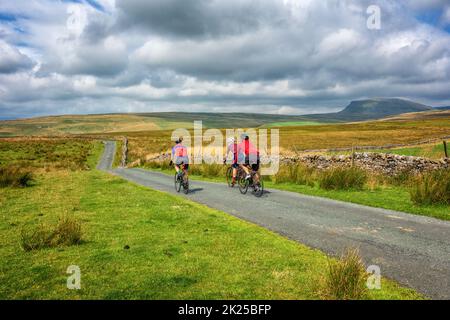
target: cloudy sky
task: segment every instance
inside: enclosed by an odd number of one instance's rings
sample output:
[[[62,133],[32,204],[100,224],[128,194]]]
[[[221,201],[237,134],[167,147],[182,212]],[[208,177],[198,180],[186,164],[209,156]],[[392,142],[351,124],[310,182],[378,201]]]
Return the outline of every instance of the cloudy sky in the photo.
[[[297,114],[335,111],[347,105],[350,100],[372,97],[402,97],[435,106],[450,105],[450,0],[178,0],[1,0],[0,5],[0,119],[56,114],[162,111],[182,110],[186,111],[255,112]],[[381,30],[367,28],[369,15],[366,11],[371,4],[381,8]]]

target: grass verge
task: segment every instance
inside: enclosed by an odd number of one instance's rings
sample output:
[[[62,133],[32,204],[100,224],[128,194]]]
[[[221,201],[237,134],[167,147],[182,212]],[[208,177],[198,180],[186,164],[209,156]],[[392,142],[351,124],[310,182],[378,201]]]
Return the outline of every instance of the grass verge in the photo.
[[[39,176],[32,192],[27,189],[1,189],[0,226],[0,299],[320,299],[317,284],[327,271],[328,259],[323,253],[286,239],[265,229],[242,221],[226,214],[180,198],[148,189],[96,171],[56,171]],[[20,227],[24,225],[54,224],[62,213],[83,223],[83,243],[78,246],[47,248],[26,252],[20,249]],[[418,299],[422,297],[411,290],[402,288],[390,281],[383,279],[381,291],[371,291],[367,299]],[[69,265],[78,265],[81,270],[81,290],[67,290],[66,285],[67,277],[66,270]]]

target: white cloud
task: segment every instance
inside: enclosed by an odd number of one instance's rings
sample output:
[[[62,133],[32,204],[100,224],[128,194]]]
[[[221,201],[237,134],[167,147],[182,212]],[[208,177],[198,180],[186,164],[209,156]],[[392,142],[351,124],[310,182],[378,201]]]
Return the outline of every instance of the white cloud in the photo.
[[[187,110],[200,111],[214,110],[295,113],[334,111],[354,99],[375,96],[399,96],[431,104],[447,104],[450,100],[450,35],[438,27],[420,23],[414,16],[421,10],[447,7],[442,19],[450,22],[449,1],[400,1],[376,0],[382,9],[382,30],[372,32],[366,28],[366,7],[374,1],[340,0],[248,0],[212,1],[138,0],[98,0],[104,12],[84,3],[44,0],[7,0],[0,3],[0,11],[16,16],[15,21],[0,24],[0,110],[2,114],[29,115],[43,113]]]
[[[0,41],[0,73],[12,73],[17,72],[21,70],[28,69],[32,68],[34,64],[32,60],[27,56],[19,51],[16,47],[12,46],[1,40]]]
[[[450,5],[447,5],[444,12],[442,16],[442,20],[443,24],[448,25],[450,25]]]

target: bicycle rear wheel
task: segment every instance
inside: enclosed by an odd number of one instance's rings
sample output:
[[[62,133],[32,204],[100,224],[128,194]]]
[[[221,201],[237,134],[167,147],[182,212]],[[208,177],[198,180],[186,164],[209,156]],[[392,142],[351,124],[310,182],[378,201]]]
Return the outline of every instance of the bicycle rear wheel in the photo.
[[[182,181],[184,193],[187,194],[189,193],[189,181],[185,176],[184,174],[182,180]]]
[[[259,182],[254,184],[254,193],[256,197],[261,197],[264,193],[264,183],[261,177],[259,178]]]
[[[178,192],[180,192],[182,184],[182,181],[178,175],[178,173],[175,173],[174,182],[175,186],[175,190]]]
[[[230,167],[227,169],[226,176],[228,187],[232,187],[232,181],[233,173],[233,169],[234,168]]]

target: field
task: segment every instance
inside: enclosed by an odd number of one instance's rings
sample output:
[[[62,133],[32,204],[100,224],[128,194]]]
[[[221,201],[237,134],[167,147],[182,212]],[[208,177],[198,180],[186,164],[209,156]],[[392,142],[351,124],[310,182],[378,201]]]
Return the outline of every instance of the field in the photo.
[[[329,258],[322,253],[291,241],[264,229],[237,219],[226,214],[173,196],[147,189],[97,171],[95,165],[102,148],[100,139],[111,138],[119,141],[114,165],[118,166],[122,137],[129,139],[129,162],[144,159],[169,151],[173,143],[169,140],[173,129],[180,127],[190,128],[198,113],[180,119],[180,114],[158,115],[122,115],[62,117],[0,123],[0,131],[9,135],[38,134],[42,137],[12,137],[0,139],[0,166],[15,166],[33,172],[34,181],[29,188],[0,188],[0,237],[3,244],[0,248],[0,299],[100,299],[321,299],[320,286],[328,270]],[[439,158],[443,155],[442,144],[438,142],[386,150],[382,146],[394,144],[407,144],[450,135],[450,117],[434,116],[402,118],[358,123],[312,123],[300,118],[293,121],[270,115],[255,119],[247,115],[228,117],[201,114],[205,129],[216,125],[221,128],[237,123],[236,127],[280,128],[281,154],[289,156],[312,151],[326,154],[328,149],[362,146],[381,146],[376,151]],[[324,190],[316,184],[276,183],[268,178],[266,187],[275,188],[450,220],[447,205],[416,205],[411,202],[407,184],[370,183],[361,190]],[[23,231],[55,225],[62,216],[75,218],[82,226],[83,241],[79,245],[49,247],[27,252],[21,248]],[[417,299],[422,297],[383,278],[383,291],[369,291],[368,299]],[[69,265],[79,265],[82,273],[82,291],[73,291],[66,289],[66,270]],[[192,179],[223,180],[223,174],[211,177],[193,175]]]
[[[249,127],[259,127],[267,124],[293,122],[294,125],[298,121],[307,121],[304,117],[298,116],[265,115],[255,114],[220,114],[198,113],[153,113],[149,114],[117,114],[95,115],[69,115],[4,121],[0,121],[0,137],[23,136],[29,136],[33,135],[44,136],[55,136],[75,134],[105,133],[171,130],[178,128],[193,128],[193,121],[202,121],[204,127],[215,128],[232,128],[244,124]]]
[[[202,120],[204,129],[211,128],[280,128],[280,146],[282,155],[294,155],[300,152],[311,150],[317,150],[371,146],[382,146],[397,144],[409,144],[428,139],[439,138],[450,135],[450,111],[434,112],[428,112],[407,114],[383,120],[353,123],[333,123],[323,124],[306,119],[300,116],[293,117],[274,115],[186,113],[123,114],[107,115],[64,116],[0,122],[0,136],[23,136],[28,135],[51,136],[67,136],[72,134],[115,138],[128,137],[130,141],[130,162],[169,151],[172,144],[170,138],[174,129],[179,128],[192,129],[194,120]],[[424,155],[429,154],[433,157],[438,157],[439,150],[424,150]],[[409,150],[413,154],[422,154],[420,150]]]
[[[0,136],[8,137],[13,136],[31,136],[35,135],[42,136],[56,136],[76,134],[103,133],[105,132],[112,133],[120,131],[150,131],[176,128],[188,124],[181,121],[172,122],[159,118],[147,116],[141,116],[130,114],[110,115],[91,115],[46,117],[29,119],[2,121],[0,123]]]
[[[309,121],[297,121],[295,122],[277,122],[268,124],[263,126],[265,128],[277,128],[288,127],[307,126],[320,125],[324,123]]]
[[[264,229],[192,202],[132,184],[93,169],[102,148],[100,143],[90,142],[84,166],[73,171],[61,166],[49,166],[47,171],[37,171],[34,185],[27,188],[0,188],[0,236],[2,244],[0,248],[0,299],[260,299],[319,299],[318,286],[327,269],[329,259],[322,253],[291,241]],[[54,224],[61,215],[69,216],[81,222],[84,240],[78,245],[47,248],[26,252],[21,247],[21,235],[23,230]],[[383,278],[382,291],[369,291],[368,299],[420,299],[419,295]],[[78,265],[81,270],[81,291],[66,289],[67,269],[71,265]],[[84,150],[80,144],[66,142],[57,148],[67,153]],[[29,168],[40,168],[42,158],[36,158],[27,163]],[[27,153],[34,149],[30,141],[27,145]],[[8,151],[3,149],[0,153],[1,159]]]
[[[409,144],[425,140],[450,136],[450,117],[436,119],[408,121],[379,121],[344,124],[310,125],[306,126],[280,127],[280,150],[283,155],[292,156],[301,152],[314,150],[323,151],[336,148],[350,148],[354,146],[383,146],[395,144]],[[129,132],[118,133],[113,135],[117,137],[125,135],[129,138],[130,148],[130,162],[169,151],[172,145],[171,137],[172,129],[163,131]],[[431,155],[439,157],[439,147],[435,150],[431,150]],[[269,146],[270,144],[270,133],[269,135]],[[442,152],[440,158],[444,157]],[[429,151],[425,150],[424,155]]]
[[[423,157],[432,159],[437,160],[441,159],[445,156],[444,145],[441,141],[440,143],[421,144],[421,145],[390,148],[360,149],[356,151],[360,152],[365,151],[379,153],[387,153],[405,156]],[[324,152],[324,154],[330,155],[351,154],[351,151],[341,151],[337,152]],[[448,142],[448,152],[450,152],[450,145]]]
[[[92,140],[82,139],[72,140],[74,139],[59,139],[37,138],[33,139],[27,138],[15,138],[13,139],[6,139],[0,140],[0,166],[5,165],[9,165],[32,168],[34,172],[36,169],[47,170],[61,168],[74,170],[81,169],[86,169],[87,160],[92,153],[94,143]]]

